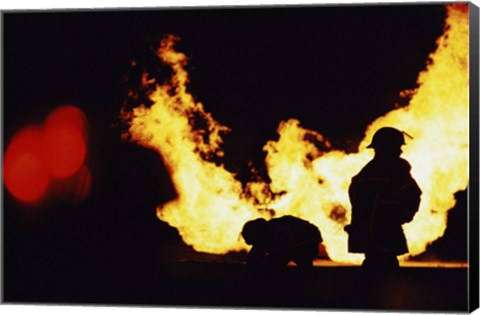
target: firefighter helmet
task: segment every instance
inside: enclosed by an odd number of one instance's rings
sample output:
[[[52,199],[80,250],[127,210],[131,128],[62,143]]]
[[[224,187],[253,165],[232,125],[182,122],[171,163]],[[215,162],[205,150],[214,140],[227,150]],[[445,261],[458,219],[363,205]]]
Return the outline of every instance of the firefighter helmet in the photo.
[[[390,127],[383,127],[376,131],[373,137],[372,142],[366,148],[375,148],[373,149],[388,147],[400,147],[405,144],[404,133],[396,128]]]
[[[265,232],[266,224],[267,226],[267,222],[264,218],[259,218],[248,222],[244,225],[241,233],[243,237],[247,244],[252,245],[262,238]]]

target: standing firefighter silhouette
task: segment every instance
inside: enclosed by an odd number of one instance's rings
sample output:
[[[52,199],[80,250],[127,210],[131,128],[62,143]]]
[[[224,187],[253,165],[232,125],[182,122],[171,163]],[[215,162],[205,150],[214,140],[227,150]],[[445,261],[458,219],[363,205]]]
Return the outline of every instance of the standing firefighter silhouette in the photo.
[[[312,267],[314,258],[318,255],[319,245],[322,241],[322,237],[318,228],[309,222],[293,216],[287,215],[268,221],[262,218],[250,221],[245,224],[242,230],[242,235],[248,245],[253,245],[248,255],[248,265],[257,267],[274,266],[285,266],[292,261],[299,267]]]
[[[374,270],[396,269],[399,265],[396,255],[408,253],[408,248],[402,225],[412,220],[419,207],[421,191],[416,182],[410,174],[411,167],[409,163],[400,157],[402,152],[401,147],[405,144],[404,133],[392,127],[385,127],[378,130],[374,135],[371,144],[366,148],[372,148],[375,152],[374,158],[368,163],[363,168],[358,174],[353,177],[349,189],[349,195],[352,208],[352,215],[351,224],[345,228],[349,235],[348,246],[349,252],[358,253],[365,253],[364,267]]]

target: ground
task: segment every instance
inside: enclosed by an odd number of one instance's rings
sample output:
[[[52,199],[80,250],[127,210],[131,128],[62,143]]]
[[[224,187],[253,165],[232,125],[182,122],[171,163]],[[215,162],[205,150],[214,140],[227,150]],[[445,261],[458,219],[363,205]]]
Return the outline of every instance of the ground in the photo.
[[[11,303],[106,305],[177,306],[207,306],[233,308],[304,309],[329,310],[390,310],[413,311],[467,311],[467,301],[468,268],[455,266],[451,267],[404,267],[395,273],[367,273],[358,266],[343,266],[330,263],[318,264],[310,270],[302,270],[293,266],[280,270],[252,270],[241,262],[203,261],[179,261],[161,263],[156,267],[147,263],[141,268],[132,269],[125,265],[116,265],[112,261],[103,272],[97,272],[97,278],[89,277],[87,269],[75,274],[69,273],[48,279],[39,275],[26,277],[23,275],[17,278],[14,285],[8,286],[5,291],[5,301]]]

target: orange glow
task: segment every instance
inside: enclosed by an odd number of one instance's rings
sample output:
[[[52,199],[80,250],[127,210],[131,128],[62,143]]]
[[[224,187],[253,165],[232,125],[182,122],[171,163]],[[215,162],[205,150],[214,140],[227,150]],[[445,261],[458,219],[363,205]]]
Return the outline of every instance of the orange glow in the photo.
[[[268,209],[274,210],[276,217],[289,214],[308,220],[318,226],[323,236],[325,249],[331,259],[337,262],[359,263],[364,256],[347,252],[347,235],[343,228],[350,220],[350,204],[347,193],[350,180],[373,156],[373,152],[366,147],[375,131],[384,126],[392,126],[408,132],[415,140],[407,140],[403,156],[412,164],[412,173],[423,191],[420,209],[412,222],[404,226],[411,256],[423,253],[429,244],[442,236],[446,228],[448,210],[455,205],[454,193],[467,188],[469,147],[468,108],[468,4],[449,5],[444,35],[437,40],[438,49],[430,55],[431,61],[419,75],[417,89],[402,94],[411,96],[408,106],[395,109],[366,127],[365,137],[359,146],[358,153],[350,154],[337,150],[322,151],[312,142],[321,143],[327,148],[332,147],[319,132],[303,128],[300,121],[292,119],[280,123],[278,129],[279,141],[268,141],[264,148],[267,153],[266,164],[271,183],[260,181],[248,183],[245,189],[222,165],[214,164],[212,157],[223,156],[221,135],[229,129],[217,122],[187,90],[188,74],[184,68],[187,62],[186,56],[174,50],[175,37],[170,36],[161,42],[158,57],[174,71],[170,82],[159,84],[154,79],[144,80],[144,84],[153,88],[150,98],[154,104],[150,107],[140,106],[123,115],[130,125],[129,134],[132,140],[162,153],[169,168],[180,198],[156,208],[158,217],[178,229],[184,241],[196,250],[220,254],[249,248],[239,236],[244,222],[261,216],[269,219]],[[192,125],[195,120],[201,119],[206,127],[200,130]]]
[[[15,197],[21,201],[29,203],[33,203],[40,200],[46,194],[50,181],[50,177],[40,158],[40,140],[42,135],[40,126],[28,126],[16,133],[10,142],[6,150],[4,158],[4,180],[7,190]]]
[[[44,125],[44,132],[42,142],[42,156],[48,170],[53,177],[60,178],[64,178],[72,175],[82,166],[86,153],[85,128],[85,116],[81,110],[73,106],[62,106],[53,111],[48,117]]]

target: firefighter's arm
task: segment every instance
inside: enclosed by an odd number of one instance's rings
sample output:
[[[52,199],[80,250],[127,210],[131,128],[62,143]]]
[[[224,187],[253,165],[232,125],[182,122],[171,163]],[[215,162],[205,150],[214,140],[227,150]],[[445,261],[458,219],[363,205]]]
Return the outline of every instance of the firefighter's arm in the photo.
[[[419,187],[415,181],[412,179],[408,183],[402,186],[400,190],[401,201],[401,207],[403,210],[401,213],[401,220],[402,224],[412,221],[415,215],[419,208],[421,197],[421,191]]]

